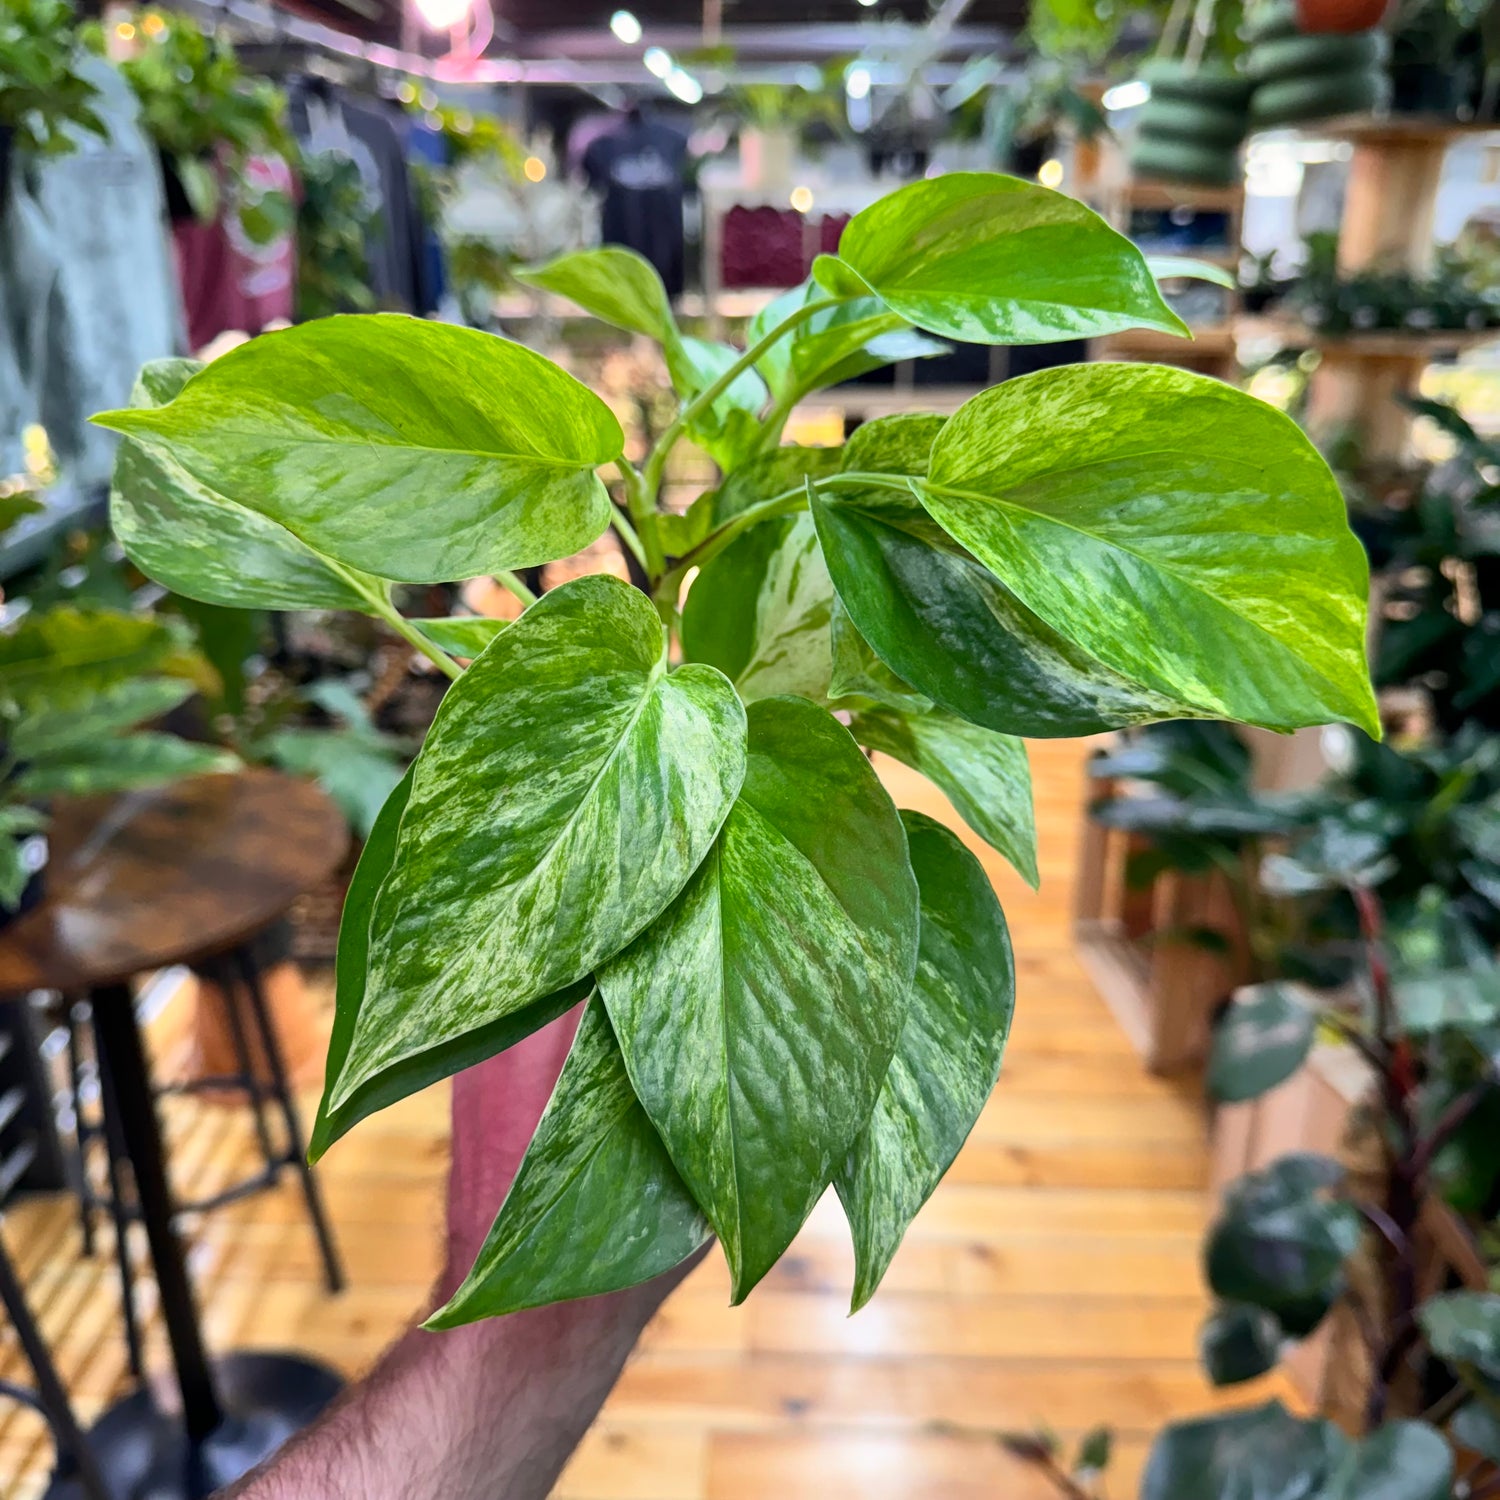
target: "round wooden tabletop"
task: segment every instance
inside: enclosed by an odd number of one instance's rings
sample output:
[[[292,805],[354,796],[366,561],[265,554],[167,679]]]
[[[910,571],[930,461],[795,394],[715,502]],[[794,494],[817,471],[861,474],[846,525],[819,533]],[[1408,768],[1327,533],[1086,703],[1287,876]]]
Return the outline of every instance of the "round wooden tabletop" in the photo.
[[[120,983],[143,971],[223,952],[254,935],[337,869],[348,847],[348,829],[339,810],[315,784],[258,767],[233,774],[197,777],[159,788],[60,804],[49,833],[52,849],[43,902],[0,932],[0,996],[42,988],[76,991]]]

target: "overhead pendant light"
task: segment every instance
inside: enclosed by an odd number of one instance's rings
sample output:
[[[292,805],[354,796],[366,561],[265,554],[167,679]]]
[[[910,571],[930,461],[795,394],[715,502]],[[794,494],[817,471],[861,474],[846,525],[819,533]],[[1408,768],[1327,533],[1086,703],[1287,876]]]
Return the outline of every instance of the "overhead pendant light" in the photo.
[[[653,46],[646,49],[642,59],[646,69],[656,77],[665,80],[672,71],[675,65],[670,53],[660,47]]]
[[[677,98],[688,105],[695,105],[702,100],[704,91],[697,79],[681,68],[674,66],[667,74],[663,80],[667,89]]]
[[[471,12],[472,0],[416,0],[416,7],[425,25],[431,30],[438,32],[448,32],[466,21]]]
[[[622,9],[614,12],[609,22],[610,30],[619,41],[629,47],[639,43],[643,35],[641,23],[631,11]]]

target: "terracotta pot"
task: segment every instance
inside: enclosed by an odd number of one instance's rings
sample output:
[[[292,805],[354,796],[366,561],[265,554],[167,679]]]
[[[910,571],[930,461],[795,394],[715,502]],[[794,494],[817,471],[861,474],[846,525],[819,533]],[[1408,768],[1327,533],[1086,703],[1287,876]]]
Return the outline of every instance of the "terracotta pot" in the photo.
[[[1350,34],[1371,30],[1382,22],[1390,0],[1297,0],[1298,23],[1302,32],[1311,34],[1326,33]]]

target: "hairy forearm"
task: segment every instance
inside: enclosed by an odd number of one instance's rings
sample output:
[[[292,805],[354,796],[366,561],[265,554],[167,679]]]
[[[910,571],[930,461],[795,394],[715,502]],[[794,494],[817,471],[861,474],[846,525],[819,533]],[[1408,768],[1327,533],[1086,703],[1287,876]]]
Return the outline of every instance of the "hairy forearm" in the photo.
[[[228,1494],[237,1500],[406,1500],[417,1494],[452,1500],[543,1500],[607,1395],[637,1338],[660,1300],[659,1288],[643,1287],[601,1298],[544,1308],[437,1334],[413,1329],[388,1351],[374,1370],[324,1417]]]

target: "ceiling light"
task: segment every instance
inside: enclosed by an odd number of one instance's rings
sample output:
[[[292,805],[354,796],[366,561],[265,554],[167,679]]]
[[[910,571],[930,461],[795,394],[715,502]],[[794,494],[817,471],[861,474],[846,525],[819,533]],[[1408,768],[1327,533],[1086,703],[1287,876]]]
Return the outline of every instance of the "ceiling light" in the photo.
[[[676,97],[686,104],[695,105],[703,99],[703,90],[697,79],[679,67],[673,67],[663,80],[667,89]]]
[[[671,55],[663,48],[654,46],[646,49],[643,55],[643,62],[648,71],[660,79],[666,79],[673,69],[674,65]]]
[[[1143,104],[1151,97],[1150,85],[1142,80],[1131,80],[1108,89],[1102,96],[1102,103],[1105,109],[1111,111],[1131,109]]]
[[[642,34],[641,23],[631,11],[621,9],[614,12],[609,23],[611,31],[619,41],[628,46],[633,46],[641,40]]]
[[[1054,157],[1043,162],[1037,174],[1037,180],[1042,186],[1053,189],[1060,187],[1064,179],[1064,170],[1063,163]]]
[[[790,195],[790,206],[800,214],[806,214],[811,210],[814,204],[814,196],[810,188],[804,185],[799,185],[793,189]]]
[[[870,92],[872,79],[869,70],[862,66],[855,66],[850,68],[846,76],[846,92],[849,98],[858,100],[866,98]]]
[[[529,156],[524,161],[522,170],[527,179],[535,184],[544,180],[547,174],[546,164],[539,158],[535,156]]]
[[[416,0],[417,9],[428,28],[435,31],[449,31],[462,22],[470,15],[471,0]]]

